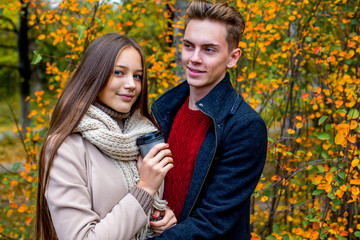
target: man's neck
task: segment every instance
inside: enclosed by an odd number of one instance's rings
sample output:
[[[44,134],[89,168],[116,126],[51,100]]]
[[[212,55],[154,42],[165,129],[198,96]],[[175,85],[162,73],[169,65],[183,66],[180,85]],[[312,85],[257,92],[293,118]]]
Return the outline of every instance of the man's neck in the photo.
[[[198,89],[190,86],[189,104],[189,108],[192,110],[198,110],[198,108],[196,106],[196,102],[200,100],[204,97],[209,93],[211,89],[210,90]]]

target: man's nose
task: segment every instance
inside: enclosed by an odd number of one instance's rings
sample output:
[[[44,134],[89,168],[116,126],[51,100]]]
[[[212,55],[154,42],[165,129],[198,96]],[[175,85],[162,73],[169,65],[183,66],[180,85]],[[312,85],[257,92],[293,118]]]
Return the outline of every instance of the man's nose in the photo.
[[[191,62],[196,63],[200,63],[202,62],[201,53],[200,49],[195,49],[195,51],[193,51],[193,53],[190,59]]]

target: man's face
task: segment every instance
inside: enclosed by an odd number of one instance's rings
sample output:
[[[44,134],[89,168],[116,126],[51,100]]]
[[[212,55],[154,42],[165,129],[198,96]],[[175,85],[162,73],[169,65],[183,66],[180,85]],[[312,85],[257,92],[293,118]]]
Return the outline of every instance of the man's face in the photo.
[[[235,49],[229,52],[228,48],[228,44],[226,40],[226,24],[208,20],[199,20],[193,19],[188,24],[185,31],[182,50],[182,63],[189,85],[199,91],[206,95],[213,87],[223,79],[226,73],[226,69],[233,67],[236,63],[240,55],[240,49]],[[238,53],[234,57],[234,50]]]

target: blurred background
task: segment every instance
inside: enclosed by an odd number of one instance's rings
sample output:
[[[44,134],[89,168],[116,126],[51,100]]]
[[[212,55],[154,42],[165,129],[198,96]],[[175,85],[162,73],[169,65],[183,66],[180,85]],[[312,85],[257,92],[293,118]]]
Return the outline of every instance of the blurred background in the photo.
[[[359,163],[360,49],[360,1],[350,0],[238,0],[228,2],[241,12],[246,22],[246,29],[239,45],[242,55],[236,67],[230,70],[231,79],[234,87],[256,111],[260,113],[268,126],[268,158],[262,177],[252,197],[251,214],[252,239],[360,239],[360,216],[359,199],[360,189]],[[66,82],[76,67],[84,51],[91,41],[107,32],[117,32],[129,35],[139,41],[146,54],[150,103],[167,90],[184,80],[180,59],[185,10],[188,4],[187,0],[117,0],[110,1],[84,0],[45,1],[31,0],[0,0],[0,213],[0,239],[33,239],[33,233],[37,180],[37,159],[53,108]]]

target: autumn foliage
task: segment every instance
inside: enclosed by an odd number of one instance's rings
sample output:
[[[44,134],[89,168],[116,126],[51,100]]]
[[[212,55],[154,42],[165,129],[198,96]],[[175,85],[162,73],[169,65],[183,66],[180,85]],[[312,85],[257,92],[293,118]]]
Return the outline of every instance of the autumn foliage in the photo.
[[[230,71],[232,81],[235,88],[255,110],[259,112],[267,124],[269,137],[267,162],[261,179],[252,197],[251,214],[252,239],[360,239],[360,207],[359,142],[360,126],[359,122],[360,94],[360,7],[358,2],[346,0],[239,0],[229,2],[243,14],[246,21],[246,28],[239,46],[242,51],[241,59],[235,68]],[[18,239],[30,239],[33,235],[37,173],[36,161],[54,104],[88,44],[97,37],[109,32],[118,32],[126,34],[138,40],[146,53],[151,101],[179,82],[180,76],[176,76],[175,48],[172,44],[175,28],[182,29],[183,25],[174,25],[173,16],[175,1],[148,0],[122,1],[122,4],[108,1],[85,0],[81,1],[70,0],[53,3],[46,1],[25,1],[21,4],[28,4],[31,35],[36,38],[36,50],[33,54],[33,65],[43,70],[44,89],[33,93],[29,98],[32,108],[30,115],[31,125],[27,130],[25,145],[25,169],[18,174],[4,174],[0,176],[1,184],[8,187],[7,195],[8,203],[0,208],[0,236]],[[17,15],[21,6],[20,1],[9,0],[1,2],[0,8],[4,15]]]

